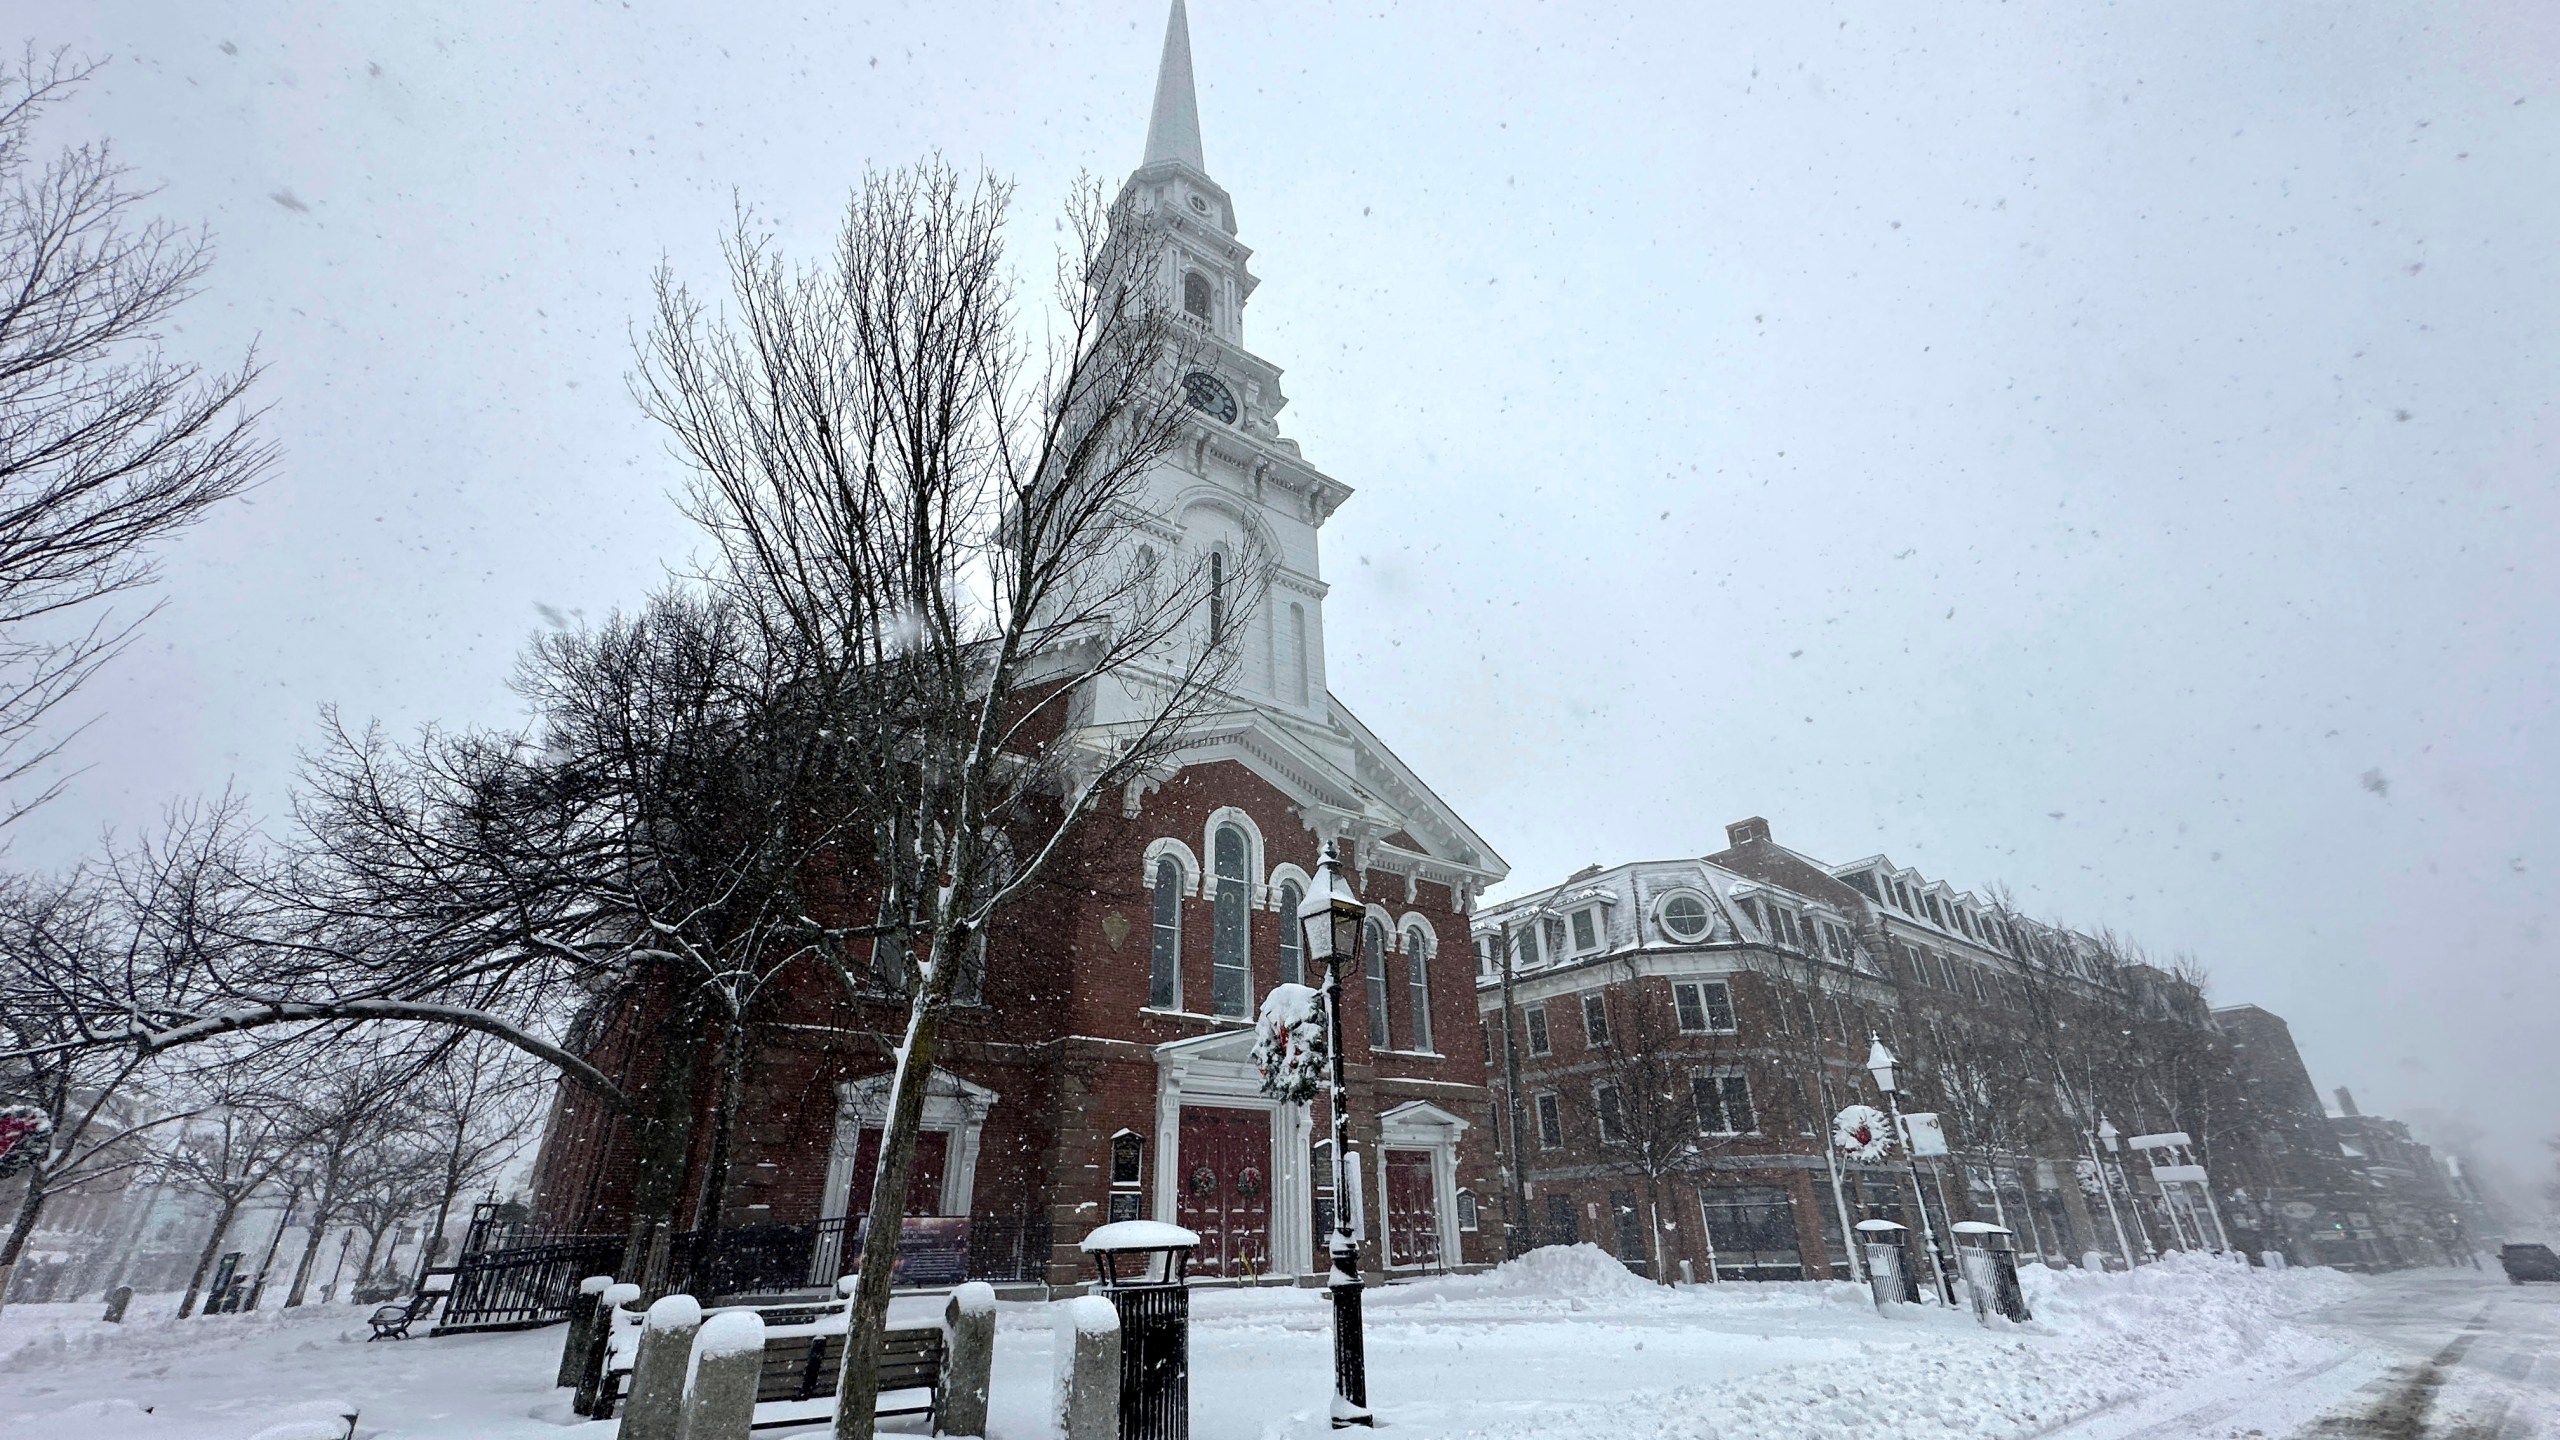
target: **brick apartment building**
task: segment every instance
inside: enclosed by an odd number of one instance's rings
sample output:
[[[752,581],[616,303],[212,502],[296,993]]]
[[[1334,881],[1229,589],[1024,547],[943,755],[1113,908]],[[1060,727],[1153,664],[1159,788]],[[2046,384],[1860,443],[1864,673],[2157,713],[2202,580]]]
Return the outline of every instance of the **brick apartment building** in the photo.
[[[2100,939],[2045,924],[1879,857],[1828,865],[1778,845],[1759,818],[1728,826],[1728,848],[1707,857],[1594,867],[1560,884],[1483,909],[1476,918],[1477,980],[1504,1151],[1503,1211],[1519,1203],[1517,1244],[1594,1239],[1629,1260],[1737,1279],[1847,1274],[1843,1233],[1861,1219],[1919,1220],[1903,1165],[1849,1163],[1830,1145],[1830,1118],[1848,1104],[1884,1105],[1862,1068],[1871,1032],[1904,1060],[1904,1109],[1938,1113],[1953,1153],[1926,1166],[1930,1215],[2006,1224],[2024,1253],[2060,1261],[2117,1249],[2117,1219],[2137,1254],[2202,1242],[2287,1251],[2296,1262],[2376,1267],[2417,1259],[2371,1243],[2370,1178],[2336,1140],[2281,1018],[2254,1006],[2212,1011],[2191,979],[2132,959]],[[2106,1113],[2122,1135],[2193,1130],[2190,1152],[2124,1155],[2116,1184],[2101,1189],[2089,1111]],[[2121,1025],[2127,1053],[2070,1055],[2043,1043],[2056,1028],[2114,1034]],[[1520,1154],[1509,1154],[1509,1093],[1501,1061],[1506,1028],[1520,1048]],[[1648,1123],[1694,1136],[1695,1152],[1648,1168]],[[1672,1115],[1651,1115],[1632,1097],[1639,1081],[1673,1097]],[[2201,1158],[2213,1179],[2211,1199],[2166,1162]],[[2058,1095],[2053,1071],[2088,1071],[2082,1095]],[[1526,1195],[1508,1193],[1515,1160]]]
[[[1257,1002],[1275,983],[1305,979],[1294,915],[1324,842],[1337,840],[1370,911],[1366,974],[1346,978],[1346,1054],[1376,1260],[1390,1267],[1453,1267],[1492,1258],[1473,1217],[1492,1172],[1468,936],[1473,901],[1506,867],[1486,843],[1326,688],[1319,529],[1352,491],[1312,466],[1279,430],[1280,370],[1244,348],[1244,304],[1255,288],[1228,194],[1204,168],[1185,19],[1178,3],[1168,26],[1144,160],[1123,193],[1170,224],[1177,256],[1164,279],[1210,355],[1185,381],[1193,428],[1149,490],[1163,543],[1204,560],[1249,532],[1279,564],[1270,592],[1253,605],[1234,690],[1174,766],[1081,823],[1074,844],[989,934],[980,995],[944,1026],[944,1058],[928,1097],[908,1214],[971,1217],[973,1268],[1005,1278],[1073,1283],[1083,1270],[1075,1241],[1108,1218],[1175,1221],[1204,1236],[1194,1274],[1287,1279],[1316,1274],[1326,1163],[1321,1116],[1264,1098],[1248,1056]],[[859,1005],[815,972],[784,993],[750,1067],[724,1205],[726,1224],[786,1229],[842,1218],[865,1200],[903,999]],[[554,1230],[610,1232],[625,1224],[633,1194],[630,1131],[565,1091],[536,1170],[537,1210]],[[637,1009],[592,1021],[593,1059],[641,1088],[658,1062]],[[705,1174],[710,1116],[698,1114],[691,1197]],[[676,1219],[688,1226],[703,1207],[695,1195]]]

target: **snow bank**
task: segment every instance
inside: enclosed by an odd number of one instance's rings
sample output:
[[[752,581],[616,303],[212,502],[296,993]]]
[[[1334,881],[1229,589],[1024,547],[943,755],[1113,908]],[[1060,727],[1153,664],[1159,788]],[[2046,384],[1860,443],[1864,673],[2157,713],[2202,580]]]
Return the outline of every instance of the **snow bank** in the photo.
[[[1574,1245],[1539,1247],[1479,1275],[1453,1278],[1439,1284],[1450,1295],[1517,1298],[1588,1299],[1652,1296],[1663,1288],[1639,1276],[1595,1244],[1586,1242]]]

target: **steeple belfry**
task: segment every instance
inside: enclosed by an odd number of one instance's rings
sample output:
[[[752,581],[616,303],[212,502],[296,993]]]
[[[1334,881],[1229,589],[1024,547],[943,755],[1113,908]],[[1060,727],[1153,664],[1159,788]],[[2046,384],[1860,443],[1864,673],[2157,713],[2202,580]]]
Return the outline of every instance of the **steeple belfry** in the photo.
[[[1206,175],[1198,114],[1186,12],[1183,0],[1173,0],[1168,19],[1142,165],[1152,165],[1160,161],[1178,161]]]

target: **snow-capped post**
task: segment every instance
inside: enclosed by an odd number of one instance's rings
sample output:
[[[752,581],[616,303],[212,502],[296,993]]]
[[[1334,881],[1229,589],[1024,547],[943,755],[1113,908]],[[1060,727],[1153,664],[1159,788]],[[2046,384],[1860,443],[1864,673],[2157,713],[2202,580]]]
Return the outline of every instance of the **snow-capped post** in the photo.
[[[580,1368],[588,1360],[593,1330],[606,1319],[601,1296],[615,1283],[610,1275],[591,1275],[583,1278],[570,1304],[567,1329],[560,1362],[555,1378],[555,1387],[570,1387],[579,1384]]]
[[[1930,1216],[1926,1195],[1913,1147],[1903,1127],[1896,1081],[1896,1060],[1877,1035],[1871,1034],[1871,1049],[1866,1066],[1878,1089],[1886,1099],[1895,1134],[1903,1136],[1905,1155],[1928,1253],[1935,1289],[1945,1304],[1952,1308],[1955,1302],[1952,1285],[1946,1273],[1946,1259]]]
[[[1118,1440],[1120,1419],[1121,1336],[1117,1309],[1101,1296],[1087,1295],[1066,1301],[1058,1310],[1059,1343],[1055,1348],[1057,1425],[1065,1440]]]
[[[683,1424],[683,1402],[694,1339],[704,1323],[701,1308],[693,1296],[671,1293],[650,1304],[642,1326],[617,1440],[680,1440]]]
[[[945,1342],[945,1368],[935,1421],[939,1433],[958,1436],[986,1435],[996,1316],[996,1295],[991,1285],[974,1280],[956,1287],[947,1301],[944,1320]]]
[[[1348,1158],[1350,1139],[1341,1021],[1342,976],[1346,968],[1358,962],[1365,910],[1343,871],[1336,841],[1326,840],[1318,868],[1299,913],[1305,955],[1325,967],[1323,995],[1329,1077],[1328,1101],[1332,1134],[1329,1150],[1335,1201],[1329,1249],[1331,1263],[1327,1284],[1333,1307],[1335,1391],[1330,1410],[1332,1428],[1375,1424],[1367,1403],[1358,1238],[1353,1229],[1349,1201],[1356,1196],[1359,1172]]]
[[[1079,1247],[1094,1259],[1100,1291],[1115,1310],[1118,1339],[1117,1440],[1188,1440],[1188,1315],[1187,1260],[1200,1238],[1192,1231],[1162,1222],[1133,1220],[1108,1223],[1087,1234]]]
[[[723,1310],[702,1325],[692,1348],[692,1383],[683,1396],[680,1440],[748,1440],[752,1429],[764,1355],[765,1321],[753,1310]]]
[[[587,1337],[587,1346],[572,1399],[572,1412],[584,1416],[595,1416],[600,1406],[606,1369],[611,1353],[614,1335],[627,1309],[638,1304],[642,1293],[637,1283],[619,1282],[610,1285],[599,1294],[594,1324]]]

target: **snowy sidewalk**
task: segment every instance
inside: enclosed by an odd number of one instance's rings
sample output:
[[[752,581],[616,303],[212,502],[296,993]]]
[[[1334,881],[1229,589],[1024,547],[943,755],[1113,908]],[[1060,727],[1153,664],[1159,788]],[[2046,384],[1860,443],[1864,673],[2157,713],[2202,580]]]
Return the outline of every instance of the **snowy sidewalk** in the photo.
[[[1492,1274],[1386,1287],[1367,1296],[1371,1397],[1386,1426],[1411,1437],[1575,1434],[1579,1440],[1783,1440],[1865,1433],[1917,1437],[2026,1437],[2100,1414],[2134,1415],[2197,1385],[2243,1386],[2358,1356],[2358,1340],[2316,1320],[2385,1284],[2318,1271],[2269,1274],[2187,1257],[2121,1277],[2028,1271],[2034,1325],[1990,1331],[1964,1313],[1912,1307],[1879,1319],[1858,1287],[1813,1283],[1662,1288],[1635,1278],[1591,1247],[1542,1252]],[[612,1427],[577,1423],[551,1385],[561,1330],[364,1344],[361,1308],[343,1307],[171,1323],[160,1308],[122,1328],[97,1324],[95,1306],[22,1306],[0,1315],[0,1435],[239,1440],[343,1398],[362,1408],[359,1436],[410,1440],[603,1440]],[[1317,1290],[1203,1291],[1194,1294],[1192,1432],[1203,1440],[1317,1440],[1329,1381],[1328,1311]],[[1050,1435],[1051,1307],[1007,1304],[1001,1311],[991,1440],[1046,1440]],[[899,1317],[924,1319],[925,1305],[906,1301]]]

